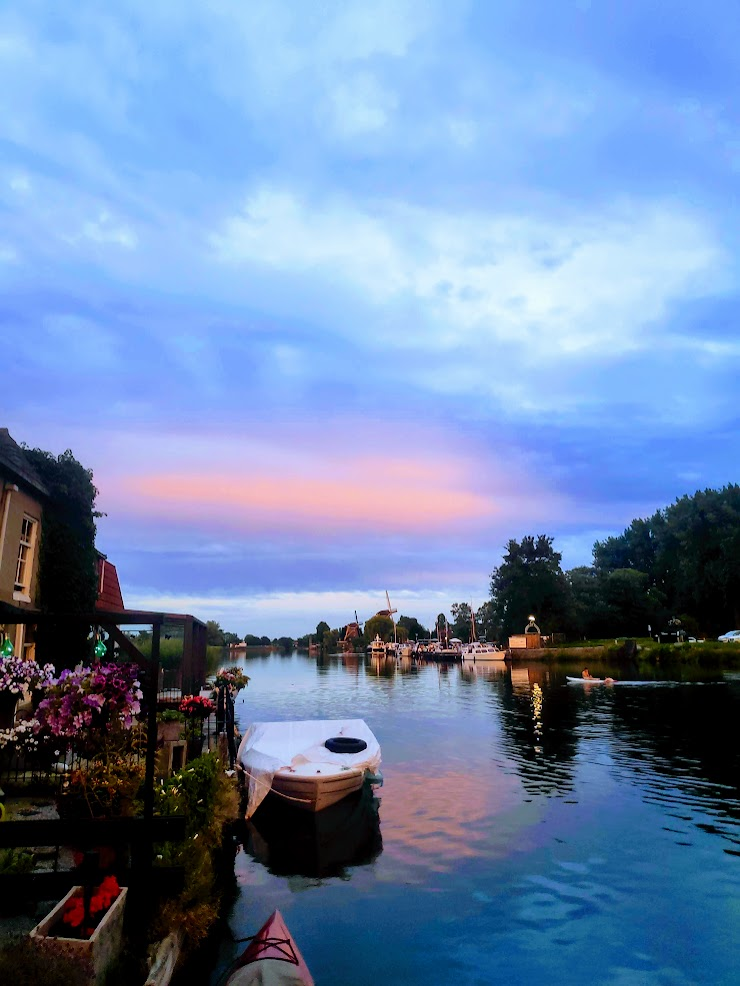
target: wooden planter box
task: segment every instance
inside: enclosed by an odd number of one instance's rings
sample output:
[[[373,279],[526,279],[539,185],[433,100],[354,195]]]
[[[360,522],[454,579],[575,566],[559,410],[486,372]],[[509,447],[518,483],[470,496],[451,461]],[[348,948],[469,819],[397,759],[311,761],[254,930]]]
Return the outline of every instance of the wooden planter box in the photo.
[[[123,940],[123,922],[127,888],[122,888],[119,895],[98,924],[92,936],[88,939],[67,938],[49,933],[61,920],[66,902],[75,893],[81,891],[82,887],[73,887],[69,892],[41,922],[31,931],[29,937],[34,946],[48,956],[50,960],[59,955],[73,959],[78,965],[88,986],[100,986],[104,983],[106,971],[119,955]]]
[[[157,722],[157,744],[179,741],[184,727],[184,723],[176,721]]]

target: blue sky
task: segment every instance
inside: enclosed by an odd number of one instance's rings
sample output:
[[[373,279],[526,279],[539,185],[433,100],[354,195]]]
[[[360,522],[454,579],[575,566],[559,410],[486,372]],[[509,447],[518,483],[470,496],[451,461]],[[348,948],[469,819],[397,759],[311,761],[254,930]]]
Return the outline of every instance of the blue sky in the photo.
[[[551,533],[567,567],[590,563],[592,543],[694,490],[738,481],[738,223],[740,7],[732,3],[456,2],[381,0],[326,2],[77,3],[71,7],[29,1],[0,6],[0,340],[5,371],[1,417],[15,439],[59,453],[68,447],[93,471],[100,495],[99,547],[117,564],[127,605],[190,612],[240,633],[304,633],[324,619],[334,627],[382,607],[386,588],[399,609],[426,622],[458,600],[482,603],[508,538]]]

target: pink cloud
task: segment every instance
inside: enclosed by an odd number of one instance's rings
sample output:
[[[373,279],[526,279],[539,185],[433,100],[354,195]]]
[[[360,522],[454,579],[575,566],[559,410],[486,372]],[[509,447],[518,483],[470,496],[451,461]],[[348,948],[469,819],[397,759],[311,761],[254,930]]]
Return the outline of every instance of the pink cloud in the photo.
[[[194,475],[174,472],[151,473],[123,479],[118,492],[125,494],[129,510],[139,513],[156,514],[170,519],[197,520],[213,519],[228,526],[251,529],[277,522],[291,529],[320,528],[332,530],[380,528],[387,532],[415,531],[420,532],[467,525],[490,518],[496,513],[496,505],[490,497],[448,482],[441,484],[431,468],[424,464],[389,464],[381,460],[366,462],[362,480],[351,476],[332,478],[275,473]]]

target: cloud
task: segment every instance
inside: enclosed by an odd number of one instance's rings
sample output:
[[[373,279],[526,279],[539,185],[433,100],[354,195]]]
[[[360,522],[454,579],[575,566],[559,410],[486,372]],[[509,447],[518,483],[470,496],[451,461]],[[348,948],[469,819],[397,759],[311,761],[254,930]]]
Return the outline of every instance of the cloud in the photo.
[[[199,593],[174,593],[143,589],[139,586],[130,586],[123,582],[122,589],[126,608],[173,613],[191,613],[203,620],[215,619],[225,629],[232,632],[271,636],[284,635],[301,636],[310,631],[323,619],[334,628],[342,627],[353,618],[356,610],[363,621],[385,606],[385,587],[373,592],[361,589],[346,588],[339,591],[321,591],[254,593],[225,592]],[[388,588],[392,604],[403,615],[415,616],[423,625],[431,623],[439,612],[448,611],[451,601],[466,599],[469,586],[462,587],[448,584],[435,591],[410,592]]]
[[[286,273],[309,272],[328,281],[344,280],[372,306],[417,303],[424,318],[405,326],[402,344],[453,350],[461,345],[507,344],[535,357],[609,357],[649,346],[654,333],[678,302],[718,293],[725,284],[724,253],[714,233],[702,218],[679,204],[667,202],[625,202],[589,214],[550,218],[496,213],[459,215],[390,201],[363,207],[336,197],[310,205],[286,189],[263,185],[250,195],[243,209],[224,220],[209,239],[215,256],[223,264],[277,269]],[[384,344],[395,339],[395,332],[378,340]]]

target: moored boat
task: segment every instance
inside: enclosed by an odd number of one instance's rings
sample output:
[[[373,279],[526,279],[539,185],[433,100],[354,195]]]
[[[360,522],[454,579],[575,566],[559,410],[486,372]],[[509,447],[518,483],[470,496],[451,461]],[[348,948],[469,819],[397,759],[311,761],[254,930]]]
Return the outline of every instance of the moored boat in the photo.
[[[463,660],[481,661],[504,661],[506,657],[506,650],[500,650],[494,643],[488,643],[484,641],[473,640],[462,647],[462,656]]]
[[[294,805],[309,811],[318,812],[361,788],[366,778],[382,782],[377,773],[381,759],[380,745],[364,720],[309,720],[305,721],[253,723],[242,738],[237,755],[237,765],[248,784],[246,817],[250,818],[270,790]]]
[[[277,909],[270,916],[232,967],[226,980],[225,986],[258,986],[263,983],[272,986],[294,986],[299,983],[305,986],[314,986],[314,981],[295,941],[289,931],[280,913]]]

